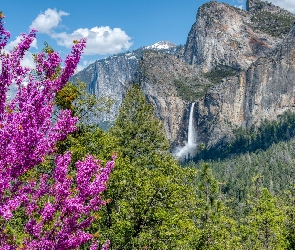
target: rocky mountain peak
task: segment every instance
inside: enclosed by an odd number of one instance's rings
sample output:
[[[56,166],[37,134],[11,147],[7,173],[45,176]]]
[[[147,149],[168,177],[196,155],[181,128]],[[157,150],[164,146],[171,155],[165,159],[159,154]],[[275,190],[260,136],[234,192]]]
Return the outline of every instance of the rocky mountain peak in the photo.
[[[248,0],[247,4],[247,8],[249,11],[252,29],[269,34],[273,37],[284,38],[289,32],[293,24],[295,19],[295,15],[282,8],[276,6],[271,3],[258,0]]]
[[[187,63],[195,65],[201,70],[206,73],[225,68],[236,71],[245,70],[258,58],[265,55],[269,51],[276,47],[289,32],[295,19],[295,16],[291,13],[270,3],[258,0],[247,0],[247,11],[236,8],[227,4],[214,1],[206,3],[200,7],[197,13],[197,20],[193,25],[187,39],[184,54],[184,59]]]
[[[291,13],[286,10],[280,7],[275,5],[270,2],[259,0],[247,0],[246,5],[246,10],[252,13],[254,13],[258,12],[265,11],[273,13],[284,13],[287,15],[289,15]]]
[[[263,2],[260,0],[247,0],[246,3],[246,10],[250,12],[258,9],[262,9],[263,5]]]

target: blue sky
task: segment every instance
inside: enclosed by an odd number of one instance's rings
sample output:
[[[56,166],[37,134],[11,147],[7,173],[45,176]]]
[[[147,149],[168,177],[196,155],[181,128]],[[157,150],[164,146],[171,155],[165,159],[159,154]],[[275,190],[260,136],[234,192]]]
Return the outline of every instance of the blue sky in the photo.
[[[41,49],[45,40],[57,51],[64,57],[69,52],[72,41],[81,36],[88,36],[88,45],[81,61],[80,67],[86,66],[93,61],[117,53],[136,49],[142,46],[147,46],[162,40],[170,41],[176,44],[184,44],[191,26],[195,21],[198,8],[207,1],[203,0],[148,0],[144,1],[138,0],[90,0],[86,1],[68,0],[52,0],[48,1],[44,0],[40,1],[32,0],[3,0],[1,3],[1,9],[6,17],[5,20],[5,28],[11,32],[11,43],[8,49],[14,46],[20,33],[29,31],[30,27],[36,27],[39,31],[37,36],[37,40],[31,50],[32,54]],[[273,2],[291,10],[295,5],[295,0],[270,0]],[[245,0],[224,0],[228,4],[245,8]],[[28,54],[26,59],[28,64],[30,64],[30,54]]]

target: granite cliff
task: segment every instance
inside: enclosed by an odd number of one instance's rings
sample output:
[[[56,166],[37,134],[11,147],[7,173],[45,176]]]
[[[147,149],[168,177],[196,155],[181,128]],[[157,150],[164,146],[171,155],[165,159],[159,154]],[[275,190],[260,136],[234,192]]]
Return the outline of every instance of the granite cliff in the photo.
[[[279,114],[287,110],[294,111],[295,71],[294,28],[292,28],[295,18],[293,14],[269,3],[258,0],[247,0],[247,10],[242,10],[223,3],[211,1],[200,7],[197,13],[197,18],[190,31],[185,46],[178,46],[168,43],[159,43],[155,45],[144,47],[138,50],[113,56],[96,62],[76,75],[81,80],[88,84],[88,90],[98,96],[107,95],[115,99],[116,103],[111,113],[103,116],[101,121],[110,121],[114,119],[127,87],[135,82],[140,84],[148,99],[154,105],[156,114],[163,122],[169,139],[173,146],[180,145],[186,140],[189,109],[189,103],[195,102],[194,122],[198,137],[196,142],[203,143],[210,147],[227,140],[233,136],[232,130],[237,127],[259,126],[264,119],[275,120]]]
[[[116,102],[112,108],[110,113],[102,114],[100,118],[97,122],[99,123],[113,121],[116,115],[117,114],[125,92],[128,87],[130,82],[134,77],[134,75],[138,68],[138,64],[144,52],[151,50],[158,51],[165,54],[172,54],[176,56],[182,53],[183,46],[177,46],[169,42],[162,41],[150,46],[143,47],[131,52],[123,53],[108,57],[108,58],[96,61],[75,75],[72,79],[73,81],[77,78],[87,84],[87,90],[98,97],[104,96],[112,98]]]
[[[278,44],[282,42],[282,37],[288,33],[294,21],[294,16],[278,7],[275,7],[258,0],[247,0],[247,10],[242,10],[223,3],[212,1],[205,4],[199,8],[196,21],[189,33],[185,47],[184,60],[190,64],[194,64],[204,72],[210,72],[220,68],[227,69],[234,71],[245,70],[258,58],[264,55]]]
[[[208,88],[212,86],[211,82],[205,78],[201,72],[197,68],[182,61],[173,55],[160,53],[155,51],[146,51],[143,55],[134,78],[133,82],[139,84],[146,95],[148,100],[155,108],[155,113],[164,123],[168,139],[172,142],[178,140],[180,130],[181,131],[186,131],[188,121],[187,120],[187,108],[191,102],[204,96]]]
[[[295,25],[290,32],[285,38],[281,44],[264,56],[252,63],[247,70],[242,72],[235,76],[225,78],[219,83],[213,86],[202,99],[197,101],[195,114],[197,131],[203,136],[199,140],[207,143],[211,146],[230,137],[232,129],[236,127],[242,127],[246,128],[254,125],[258,127],[263,120],[276,120],[277,116],[288,110],[295,112]]]

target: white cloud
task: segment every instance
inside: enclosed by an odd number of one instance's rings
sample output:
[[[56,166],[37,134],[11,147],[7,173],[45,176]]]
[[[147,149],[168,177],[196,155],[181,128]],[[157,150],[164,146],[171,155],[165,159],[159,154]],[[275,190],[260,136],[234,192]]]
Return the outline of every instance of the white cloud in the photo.
[[[66,16],[70,14],[63,11],[57,11],[56,9],[52,9],[48,8],[44,13],[39,14],[35,20],[32,23],[30,27],[38,30],[38,32],[42,33],[51,34],[53,28],[58,27],[58,26],[62,19],[62,16]]]
[[[62,20],[62,17],[70,14],[68,13],[48,8],[45,12],[38,15],[36,19],[32,23],[30,28],[36,28],[40,33],[44,33],[49,35],[56,40],[58,45],[63,46],[67,48],[71,48],[73,44],[73,40],[79,40],[82,38],[86,37],[87,39],[86,49],[84,51],[84,55],[95,55],[99,54],[102,55],[113,54],[121,52],[130,48],[132,44],[131,39],[122,29],[118,28],[112,29],[108,26],[97,27],[97,26],[90,29],[86,28],[80,28],[71,33],[61,32],[56,32],[54,28],[58,27]]]
[[[71,48],[73,44],[73,40],[78,40],[84,37],[88,38],[87,39],[87,43],[86,48],[84,52],[85,55],[92,55],[99,54],[103,55],[108,54],[113,54],[121,52],[130,48],[132,44],[131,39],[125,32],[119,28],[112,29],[108,26],[104,26],[98,27],[97,26],[90,29],[86,28],[81,28],[74,31],[73,33],[69,34],[65,32],[52,34],[52,37],[57,40],[58,45],[68,47],[66,48]]]
[[[268,0],[268,1],[273,3],[273,4],[281,7],[293,13],[295,13],[295,0]]]

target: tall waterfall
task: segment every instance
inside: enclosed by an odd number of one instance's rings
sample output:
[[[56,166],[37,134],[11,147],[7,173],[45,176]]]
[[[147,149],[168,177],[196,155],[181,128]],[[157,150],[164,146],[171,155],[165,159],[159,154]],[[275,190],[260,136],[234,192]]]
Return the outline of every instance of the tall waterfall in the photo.
[[[188,158],[189,156],[193,156],[196,146],[197,146],[196,141],[195,130],[193,121],[193,117],[194,107],[195,103],[192,103],[190,111],[188,129],[188,137],[187,142],[186,142],[184,147],[178,149],[175,155],[178,159],[183,160],[184,158]]]
[[[193,124],[193,114],[195,102],[194,104],[193,102],[190,110],[189,122],[188,131],[188,140],[187,144],[188,146],[191,145],[195,145],[195,132]]]

